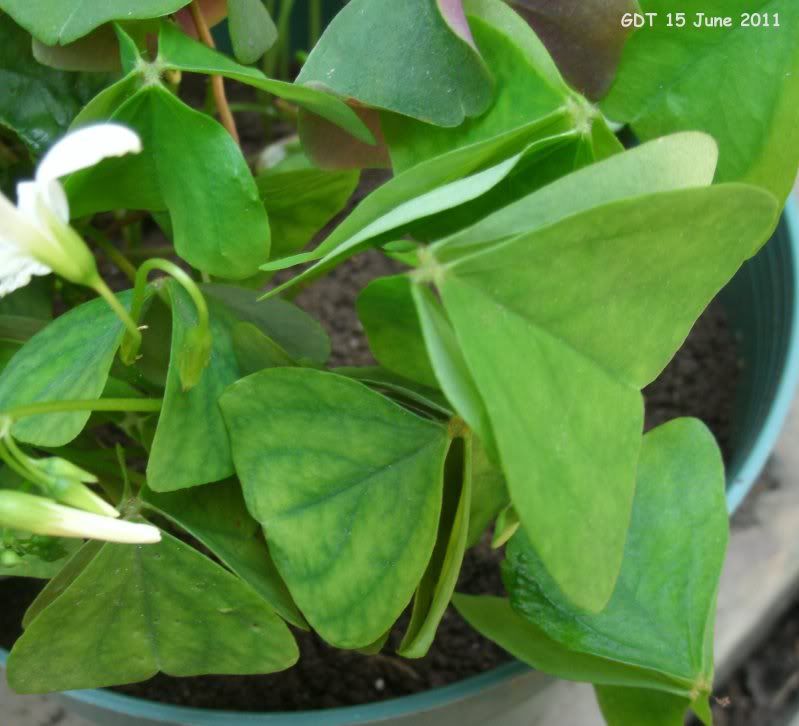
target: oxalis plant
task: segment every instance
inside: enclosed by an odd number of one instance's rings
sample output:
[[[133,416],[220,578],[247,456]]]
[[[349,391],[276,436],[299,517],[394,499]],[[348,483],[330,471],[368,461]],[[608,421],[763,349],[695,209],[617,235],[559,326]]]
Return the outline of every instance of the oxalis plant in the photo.
[[[299,657],[292,630],[311,629],[334,647],[376,653],[406,608],[412,611],[398,653],[407,659],[425,656],[450,603],[476,630],[528,664],[558,677],[593,683],[608,724],[681,724],[688,708],[709,725],[716,595],[728,534],[722,457],[702,422],[680,418],[644,434],[642,389],[662,371],[710,300],[771,235],[795,177],[799,155],[799,5],[793,0],[693,0],[681,25],[667,0],[552,2],[532,0],[350,0],[320,36],[318,3],[311,3],[313,50],[293,57],[285,38],[291,3],[230,2],[0,0],[0,183],[0,322],[3,368],[0,377],[0,561],[2,574],[50,579],[24,616],[25,630],[8,657],[8,681],[20,694],[110,686],[166,675],[270,673],[291,667]],[[290,301],[295,293],[367,248],[396,259],[398,274],[375,280],[361,292],[356,308],[378,366],[330,368],[330,343],[321,325]],[[503,552],[504,597],[456,593],[464,553],[487,538]],[[237,144],[236,105],[226,99],[225,78],[256,88],[254,107],[277,142],[249,160]],[[367,167],[388,167],[391,176],[331,226]],[[206,104],[194,108],[181,99],[189,73],[210,77]],[[215,50],[210,25],[226,15],[233,56]],[[696,27],[693,12],[733,18],[730,27]],[[163,249],[140,240],[156,224],[170,243]],[[295,82],[288,80],[293,58],[302,64]]]

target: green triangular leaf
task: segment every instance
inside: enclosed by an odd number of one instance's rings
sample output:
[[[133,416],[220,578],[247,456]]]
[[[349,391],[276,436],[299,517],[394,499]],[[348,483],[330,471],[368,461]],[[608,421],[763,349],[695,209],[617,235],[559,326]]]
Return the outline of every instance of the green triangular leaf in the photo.
[[[140,546],[107,544],[57,599],[36,616],[13,648],[8,661],[8,682],[16,692],[24,694],[111,686],[145,680],[160,672],[179,677],[210,673],[242,675],[268,673],[288,668],[296,662],[299,651],[287,627],[255,592],[229,572],[165,532],[161,544]]]
[[[384,634],[406,607],[423,574],[433,550],[441,505],[443,465],[449,441],[445,427],[414,415],[360,383],[333,374],[306,369],[269,369],[236,382],[220,399],[232,444],[234,460],[250,513],[263,525],[270,552],[294,599],[312,627],[327,641],[344,649],[368,646]]]

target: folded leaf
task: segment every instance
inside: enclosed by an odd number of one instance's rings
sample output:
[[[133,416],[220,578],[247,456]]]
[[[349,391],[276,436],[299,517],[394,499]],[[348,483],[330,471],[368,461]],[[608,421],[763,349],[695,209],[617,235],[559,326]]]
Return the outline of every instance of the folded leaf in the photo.
[[[577,605],[596,612],[609,599],[619,570],[631,507],[643,412],[640,389],[656,377],[677,350],[705,306],[769,234],[777,210],[772,196],[751,187],[731,185],[654,194],[602,206],[438,267],[437,284],[472,375],[484,400],[492,401],[488,411],[513,503],[533,544],[558,584]]]
[[[249,511],[263,525],[272,558],[301,611],[315,630],[329,643],[347,649],[371,645],[390,628],[412,597],[433,552],[441,505],[443,466],[449,440],[445,427],[418,417],[360,383],[333,374],[306,369],[269,369],[236,382],[220,399],[232,444],[234,459]]]
[[[319,84],[341,97],[353,98],[364,105],[388,110],[441,126],[457,127],[465,118],[479,115],[488,108],[492,97],[491,77],[475,48],[452,30],[435,0],[351,0],[335,17],[307,59],[297,80],[300,84]]]
[[[595,614],[582,613],[569,606],[547,574],[523,531],[516,535],[509,544],[503,574],[514,609],[569,650],[657,672],[693,697],[710,691],[713,672],[712,638],[717,589],[728,537],[728,524],[724,493],[724,467],[713,435],[696,419],[677,419],[656,429],[644,437],[639,464],[635,500],[622,568],[614,594],[604,611]]]
[[[259,524],[248,514],[238,481],[229,480],[188,491],[157,494],[147,487],[142,490],[141,497],[145,506],[166,517],[192,535],[261,596],[287,621],[300,628],[307,628],[307,624],[295,605],[270,556]]]
[[[279,97],[317,114],[347,131],[365,143],[373,143],[374,139],[371,133],[354,112],[340,98],[315,88],[268,78],[257,69],[241,65],[186,35],[175,24],[164,22],[161,27],[159,38],[159,59],[162,68],[214,75],[221,75],[249,85]]]
[[[358,315],[368,339],[370,348],[376,360],[383,366],[399,375],[434,389],[438,384],[427,353],[419,319],[411,292],[411,279],[403,274],[375,280],[362,290],[357,300]]]
[[[434,379],[454,408],[480,440],[482,446],[494,460],[498,459],[495,440],[486,406],[460,349],[452,326],[440,304],[430,290],[420,284],[414,284],[411,291],[427,353],[434,372]]]
[[[208,116],[190,108],[159,84],[144,86],[119,107],[110,119],[135,129],[142,138],[143,150],[140,154],[106,160],[91,169],[72,175],[66,183],[74,218],[99,211],[123,208],[170,212],[177,253],[193,266],[222,278],[239,279],[253,275],[269,255],[270,234],[268,220],[253,178],[241,151],[224,128]]]
[[[263,270],[275,270],[318,259],[318,264],[267,293],[271,297],[300,282],[311,279],[341,262],[367,246],[387,241],[386,234],[396,235],[417,220],[449,210],[478,198],[493,188],[509,175],[524,157],[526,148],[539,139],[544,144],[555,133],[562,116],[557,114],[493,138],[437,157],[395,177],[372,193],[319,245],[310,253],[292,258],[274,261],[262,266]]]
[[[298,660],[298,649],[287,627],[256,593],[229,572],[165,532],[160,544],[140,546],[107,544],[69,586],[31,622],[14,647],[8,661],[8,682],[17,693],[25,694],[112,686],[146,680],[160,671],[177,678],[211,673],[243,675],[268,673],[288,668]],[[48,657],[42,661],[41,652],[47,652]]]
[[[471,440],[458,440],[454,442],[447,459],[444,480],[444,495],[437,540],[431,559],[416,593],[410,622],[397,653],[408,658],[420,658],[426,655],[433,642],[437,629],[453,595],[463,561],[469,527],[469,510],[472,496],[471,489],[472,471]]]
[[[330,339],[322,326],[315,319],[295,305],[281,299],[258,301],[254,291],[235,286],[215,284],[204,284],[201,289],[205,295],[221,303],[240,321],[253,324],[282,347],[291,358],[297,361],[305,361],[319,366],[324,365],[330,355]]]
[[[209,309],[212,349],[210,359],[197,384],[188,390],[183,390],[180,375],[180,360],[187,338],[197,323],[196,307],[187,292],[176,281],[168,280],[167,285],[172,305],[172,337],[169,367],[160,415],[147,466],[148,485],[156,492],[167,492],[222,480],[234,473],[232,457],[218,400],[223,391],[240,376],[231,336],[232,328],[236,321],[222,306],[210,302]]]
[[[575,172],[486,216],[473,225],[438,242],[434,247],[437,259],[446,260],[474,250],[479,245],[512,237],[548,226],[565,218],[616,201],[642,195],[710,185],[714,177],[718,155],[717,146],[711,137],[701,133],[688,132],[657,139],[601,162]]]
[[[676,30],[665,23],[666,13],[675,9],[670,0],[640,0],[642,11],[660,13],[661,21],[635,32],[626,45],[616,81],[603,104],[603,111],[615,121],[629,123],[640,138],[649,139],[680,130],[703,130],[718,140],[720,151],[718,182],[744,181],[769,189],[782,204],[793,186],[799,164],[799,126],[796,122],[796,109],[799,104],[799,44],[795,43],[799,27],[799,5],[793,0],[698,0],[691,4],[686,26]],[[693,27],[694,12],[709,15],[735,18],[730,28]],[[743,27],[741,13],[768,15],[770,23],[759,27]],[[778,16],[780,27],[774,27],[774,18]]]

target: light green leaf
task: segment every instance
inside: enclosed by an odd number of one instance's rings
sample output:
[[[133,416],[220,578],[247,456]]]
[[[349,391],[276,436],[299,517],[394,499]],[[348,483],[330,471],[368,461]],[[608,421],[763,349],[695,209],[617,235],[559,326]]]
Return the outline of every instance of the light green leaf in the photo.
[[[284,349],[293,360],[304,361],[321,366],[327,361],[331,350],[329,337],[323,328],[316,320],[292,303],[279,299],[264,301],[258,301],[253,291],[234,286],[215,284],[208,284],[201,286],[204,294],[222,303],[239,321],[252,323]]]
[[[332,172],[314,168],[309,166],[305,168],[293,168],[289,170],[278,168],[260,173],[256,178],[256,183],[269,217],[272,234],[272,256],[281,257],[298,252],[306,246],[318,232],[344,208],[358,184],[359,175],[357,171]]]
[[[460,571],[466,547],[469,527],[469,510],[472,494],[472,444],[470,439],[457,439],[453,444],[446,462],[444,478],[444,496],[436,544],[429,564],[416,593],[410,622],[397,653],[408,658],[420,658],[426,655],[433,642],[437,629],[453,595]]]
[[[255,63],[268,50],[274,45],[278,38],[278,31],[262,0],[227,0],[228,20],[228,27],[235,57],[240,62],[246,64]]]
[[[75,73],[55,70],[41,65],[32,56],[30,37],[7,16],[0,13],[0,89],[0,126],[5,126],[16,132],[35,156],[42,155],[67,129],[71,121],[80,110],[108,81],[108,76],[101,74]],[[20,13],[36,4],[25,0],[0,0],[0,9],[10,10],[9,5],[19,6]]]
[[[497,80],[497,97],[486,113],[469,119],[453,128],[436,128],[415,119],[389,114],[382,114],[382,128],[390,151],[393,169],[398,173],[445,152],[502,134],[558,111],[569,114],[567,103],[573,94],[563,82],[553,83],[546,70],[540,70],[537,65],[538,57],[533,57],[501,30],[472,14],[469,19],[475,39],[488,66]],[[527,33],[532,36],[532,32],[527,27]]]
[[[235,321],[223,307],[210,302],[209,308],[212,349],[210,360],[198,383],[188,391],[182,389],[179,371],[181,354],[187,336],[197,323],[196,307],[187,292],[175,281],[169,280],[167,284],[172,304],[172,340],[169,366],[162,407],[147,467],[148,484],[155,492],[167,492],[221,480],[233,474],[233,464],[224,422],[218,404],[219,395],[240,376],[231,336],[231,329]]]
[[[716,144],[709,136],[699,133],[687,132],[658,139],[568,175],[529,195],[483,218],[475,224],[440,241],[434,247],[438,259],[445,260],[474,250],[478,245],[505,239],[548,226],[566,218],[603,205],[635,196],[710,185],[714,177],[718,155]]]
[[[16,692],[26,694],[110,686],[146,680],[159,672],[178,677],[210,673],[242,675],[268,673],[288,668],[296,662],[299,652],[287,627],[252,589],[218,565],[164,532],[161,544],[139,546],[107,544],[66,590],[33,620],[14,647],[8,661],[8,681]]]
[[[336,16],[310,54],[298,78],[298,83],[317,85],[329,89],[338,96],[357,100],[359,104],[391,111],[441,126],[456,127],[466,118],[481,115],[490,105],[493,91],[491,78],[475,47],[450,29],[435,0],[351,0]]]
[[[411,292],[411,279],[404,274],[376,279],[363,289],[357,300],[357,313],[368,339],[370,349],[375,358],[383,367],[404,377],[435,389],[438,385],[426,350],[419,319]]]
[[[306,369],[268,369],[235,383],[220,399],[230,435],[235,463],[250,513],[263,525],[272,557],[302,613],[322,638],[341,648],[367,647],[385,633],[410,601],[432,554],[441,506],[443,466],[450,440],[444,427],[414,415],[360,383],[333,374]]]
[[[514,506],[537,551],[562,589],[581,607],[597,611],[608,601],[618,574],[632,502],[643,410],[640,388],[654,379],[673,355],[708,302],[768,236],[777,211],[773,197],[752,187],[730,185],[663,193],[616,202],[586,212],[455,261],[440,269],[438,287],[470,370],[484,400],[492,401],[488,411]]]
[[[271,297],[299,282],[313,278],[369,245],[375,246],[388,240],[388,234],[395,238],[414,221],[454,208],[480,197],[508,176],[524,156],[523,150],[537,139],[546,138],[557,132],[561,116],[557,114],[550,118],[539,120],[503,135],[442,155],[400,174],[373,192],[319,245],[310,254],[274,261],[262,266],[266,270],[282,269],[298,263],[321,259],[316,265],[268,293]]]
[[[728,537],[728,524],[724,492],[724,467],[713,435],[696,419],[677,419],[656,429],[643,438],[635,499],[622,569],[612,598],[604,610],[594,615],[579,612],[565,603],[522,531],[510,541],[502,572],[514,609],[569,650],[657,672],[688,693],[709,693],[712,683],[713,665],[712,634],[718,584]]]
[[[234,479],[194,489],[190,492],[155,493],[149,488],[143,489],[141,497],[145,506],[168,518],[197,539],[237,575],[263,597],[284,619],[300,628],[307,628],[307,624],[295,605],[270,556],[259,525],[247,512],[240,486]]]
[[[161,27],[159,38],[159,61],[162,68],[214,75],[221,75],[249,85],[279,97],[317,114],[347,131],[365,143],[374,143],[373,135],[351,108],[339,98],[315,88],[268,78],[257,69],[241,65],[184,34],[173,24],[164,22]]]
[[[455,333],[441,305],[430,290],[419,284],[414,284],[411,291],[420,323],[424,341],[434,372],[434,378],[457,412],[477,435],[492,459],[498,460],[496,444],[486,406],[469,369],[456,339]]]
[[[133,96],[140,87],[140,78],[138,73],[132,72],[102,90],[83,107],[75,117],[70,125],[70,129],[78,128],[89,124],[107,121],[123,103]]]
[[[34,403],[75,399],[79,400],[99,398],[104,390],[110,369],[124,332],[124,325],[104,300],[96,299],[71,310],[50,323],[21,347],[0,375],[0,411]],[[90,416],[90,411],[42,414],[23,418],[14,424],[12,432],[19,440],[42,446],[61,446],[67,444],[81,432]],[[130,293],[123,293],[118,296],[127,308],[130,303]]]
[[[680,130],[704,130],[716,139],[720,148],[718,182],[743,181],[767,188],[783,203],[794,184],[799,163],[799,126],[796,122],[796,109],[799,104],[799,5],[793,0],[698,0],[691,4],[685,28],[666,27],[666,13],[675,9],[670,0],[640,0],[643,11],[661,13],[654,27],[638,30],[626,44],[616,81],[602,106],[606,114],[615,121],[629,123],[640,138],[649,139]],[[731,28],[695,28],[693,22],[698,11],[711,16],[733,17]],[[740,19],[743,13],[768,14],[771,27],[744,27]],[[779,14],[780,27],[773,27],[774,14]]]
[[[128,0],[110,3],[105,0],[76,0],[69,2],[62,0],[0,0],[0,9],[4,10],[29,32],[40,41],[48,45],[67,44],[85,35],[102,24],[116,20],[137,20],[165,16],[188,4],[190,0]]]
[[[467,547],[472,547],[478,542],[490,524],[510,503],[510,499],[504,477],[500,469],[489,460],[484,448],[479,442],[475,442],[473,447],[472,466],[472,498],[470,506],[469,532],[467,538]]]
[[[95,167],[72,175],[66,183],[74,218],[100,211],[128,208],[170,212],[176,250],[181,257],[195,267],[223,278],[239,279],[251,276],[268,257],[270,238],[268,220],[251,173],[239,148],[224,128],[208,116],[190,108],[160,85],[150,85],[141,89],[114,112],[111,119],[135,129],[142,138],[143,150],[140,154],[105,160]]]
[[[684,726],[686,713],[690,705],[690,699],[673,694],[627,687],[599,686],[595,688],[598,703],[608,726],[661,726]]]
[[[23,627],[27,628],[40,613],[60,596],[74,581],[78,576],[102,549],[104,543],[97,541],[91,541],[83,543],[79,540],[72,540],[79,547],[62,567],[52,577],[25,612],[22,622]]]

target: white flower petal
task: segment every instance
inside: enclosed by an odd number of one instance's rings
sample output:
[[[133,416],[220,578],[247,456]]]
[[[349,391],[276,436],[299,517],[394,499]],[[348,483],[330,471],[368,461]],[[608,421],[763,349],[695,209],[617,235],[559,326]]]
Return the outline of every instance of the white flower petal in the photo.
[[[32,251],[44,244],[48,244],[45,234],[37,223],[31,220],[39,216],[30,211],[19,209],[12,204],[5,196],[0,193],[0,247],[2,251],[1,256],[12,254],[14,258],[19,256],[34,260]],[[35,192],[23,191],[27,203],[35,203]],[[0,266],[0,277],[4,272]],[[24,190],[30,190],[26,186]]]
[[[84,127],[68,134],[53,146],[39,164],[36,174],[37,181],[42,182],[53,181],[79,170],[91,167],[108,157],[121,156],[130,153],[139,153],[141,149],[141,141],[136,133],[124,126],[112,123],[104,123]]]
[[[52,271],[45,266],[35,261],[31,261],[18,258],[11,264],[4,264],[0,265],[0,298],[22,287],[26,286],[34,275],[40,276],[48,274]]]

